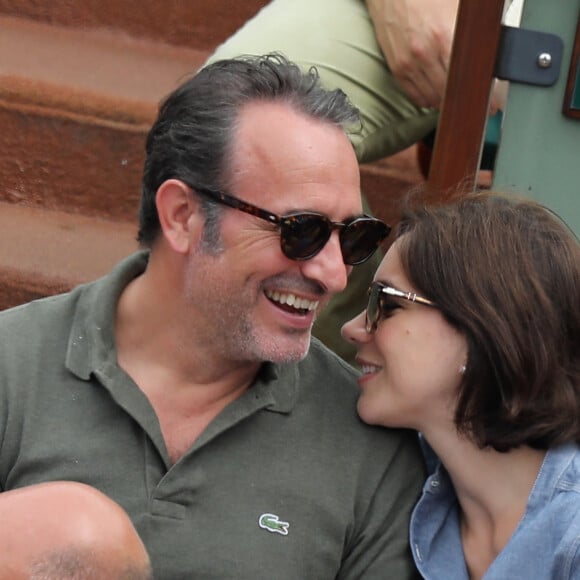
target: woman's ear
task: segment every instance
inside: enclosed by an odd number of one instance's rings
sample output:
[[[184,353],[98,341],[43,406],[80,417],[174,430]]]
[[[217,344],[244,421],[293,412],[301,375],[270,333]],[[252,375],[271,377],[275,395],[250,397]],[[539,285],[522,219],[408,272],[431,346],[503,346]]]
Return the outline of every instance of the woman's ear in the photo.
[[[202,233],[204,221],[198,198],[186,184],[176,179],[169,179],[161,184],[156,193],[156,205],[163,237],[175,252],[186,254],[194,243],[194,246]]]

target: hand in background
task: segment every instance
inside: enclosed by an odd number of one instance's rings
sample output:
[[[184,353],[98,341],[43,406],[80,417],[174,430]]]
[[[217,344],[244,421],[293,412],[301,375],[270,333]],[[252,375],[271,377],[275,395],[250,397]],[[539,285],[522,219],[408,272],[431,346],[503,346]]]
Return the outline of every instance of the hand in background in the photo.
[[[376,37],[391,71],[409,97],[418,105],[424,107],[440,108],[444,92],[451,50],[456,17],[459,0],[366,0],[367,7],[375,28]]]

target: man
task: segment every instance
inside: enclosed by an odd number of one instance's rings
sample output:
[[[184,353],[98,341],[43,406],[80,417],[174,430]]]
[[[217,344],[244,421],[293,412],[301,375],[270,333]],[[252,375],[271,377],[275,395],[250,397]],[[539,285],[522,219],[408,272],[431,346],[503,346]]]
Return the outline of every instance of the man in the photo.
[[[414,576],[407,539],[408,514],[418,495],[424,474],[415,439],[408,433],[368,428],[356,418],[355,371],[309,335],[315,317],[333,295],[343,289],[352,266],[370,257],[389,230],[381,221],[362,215],[357,160],[344,129],[359,119],[343,93],[322,90],[314,71],[306,74],[283,58],[271,57],[224,60],[204,69],[168,96],[148,136],[138,237],[146,250],[123,261],[109,276],[67,294],[0,314],[0,341],[6,345],[0,357],[0,484],[4,490],[50,479],[78,480],[93,485],[119,503],[131,517],[148,550],[156,578],[338,579],[408,578]]]
[[[363,120],[362,129],[350,136],[360,163],[368,163],[394,154],[421,140],[435,128],[444,93],[459,0],[271,0],[259,13],[219,47],[210,58],[209,62],[244,54],[262,54],[278,50],[307,71],[312,65],[317,68],[324,86],[329,89],[341,88],[359,109]],[[382,256],[376,255],[353,273],[346,291],[336,297],[315,324],[314,334],[350,363],[354,360],[355,348],[341,339],[339,330],[345,322],[358,314],[366,305],[366,292]],[[500,103],[496,94],[492,100],[492,109],[497,108]]]

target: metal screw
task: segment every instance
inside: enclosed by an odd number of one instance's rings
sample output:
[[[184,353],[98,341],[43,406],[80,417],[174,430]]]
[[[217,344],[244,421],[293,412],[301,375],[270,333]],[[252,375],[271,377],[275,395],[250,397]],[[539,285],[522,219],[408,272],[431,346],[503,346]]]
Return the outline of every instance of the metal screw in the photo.
[[[539,54],[538,58],[537,59],[537,63],[539,67],[544,69],[549,68],[552,64],[552,55],[549,53],[544,53],[546,52]]]

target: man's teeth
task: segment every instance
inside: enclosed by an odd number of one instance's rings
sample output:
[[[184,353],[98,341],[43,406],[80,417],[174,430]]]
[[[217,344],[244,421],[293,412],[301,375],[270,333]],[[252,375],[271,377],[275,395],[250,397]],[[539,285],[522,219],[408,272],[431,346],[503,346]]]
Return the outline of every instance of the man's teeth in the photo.
[[[266,296],[272,300],[281,304],[291,306],[297,309],[312,311],[318,307],[320,301],[312,301],[304,298],[300,298],[291,293],[282,293],[275,291],[266,291]]]

